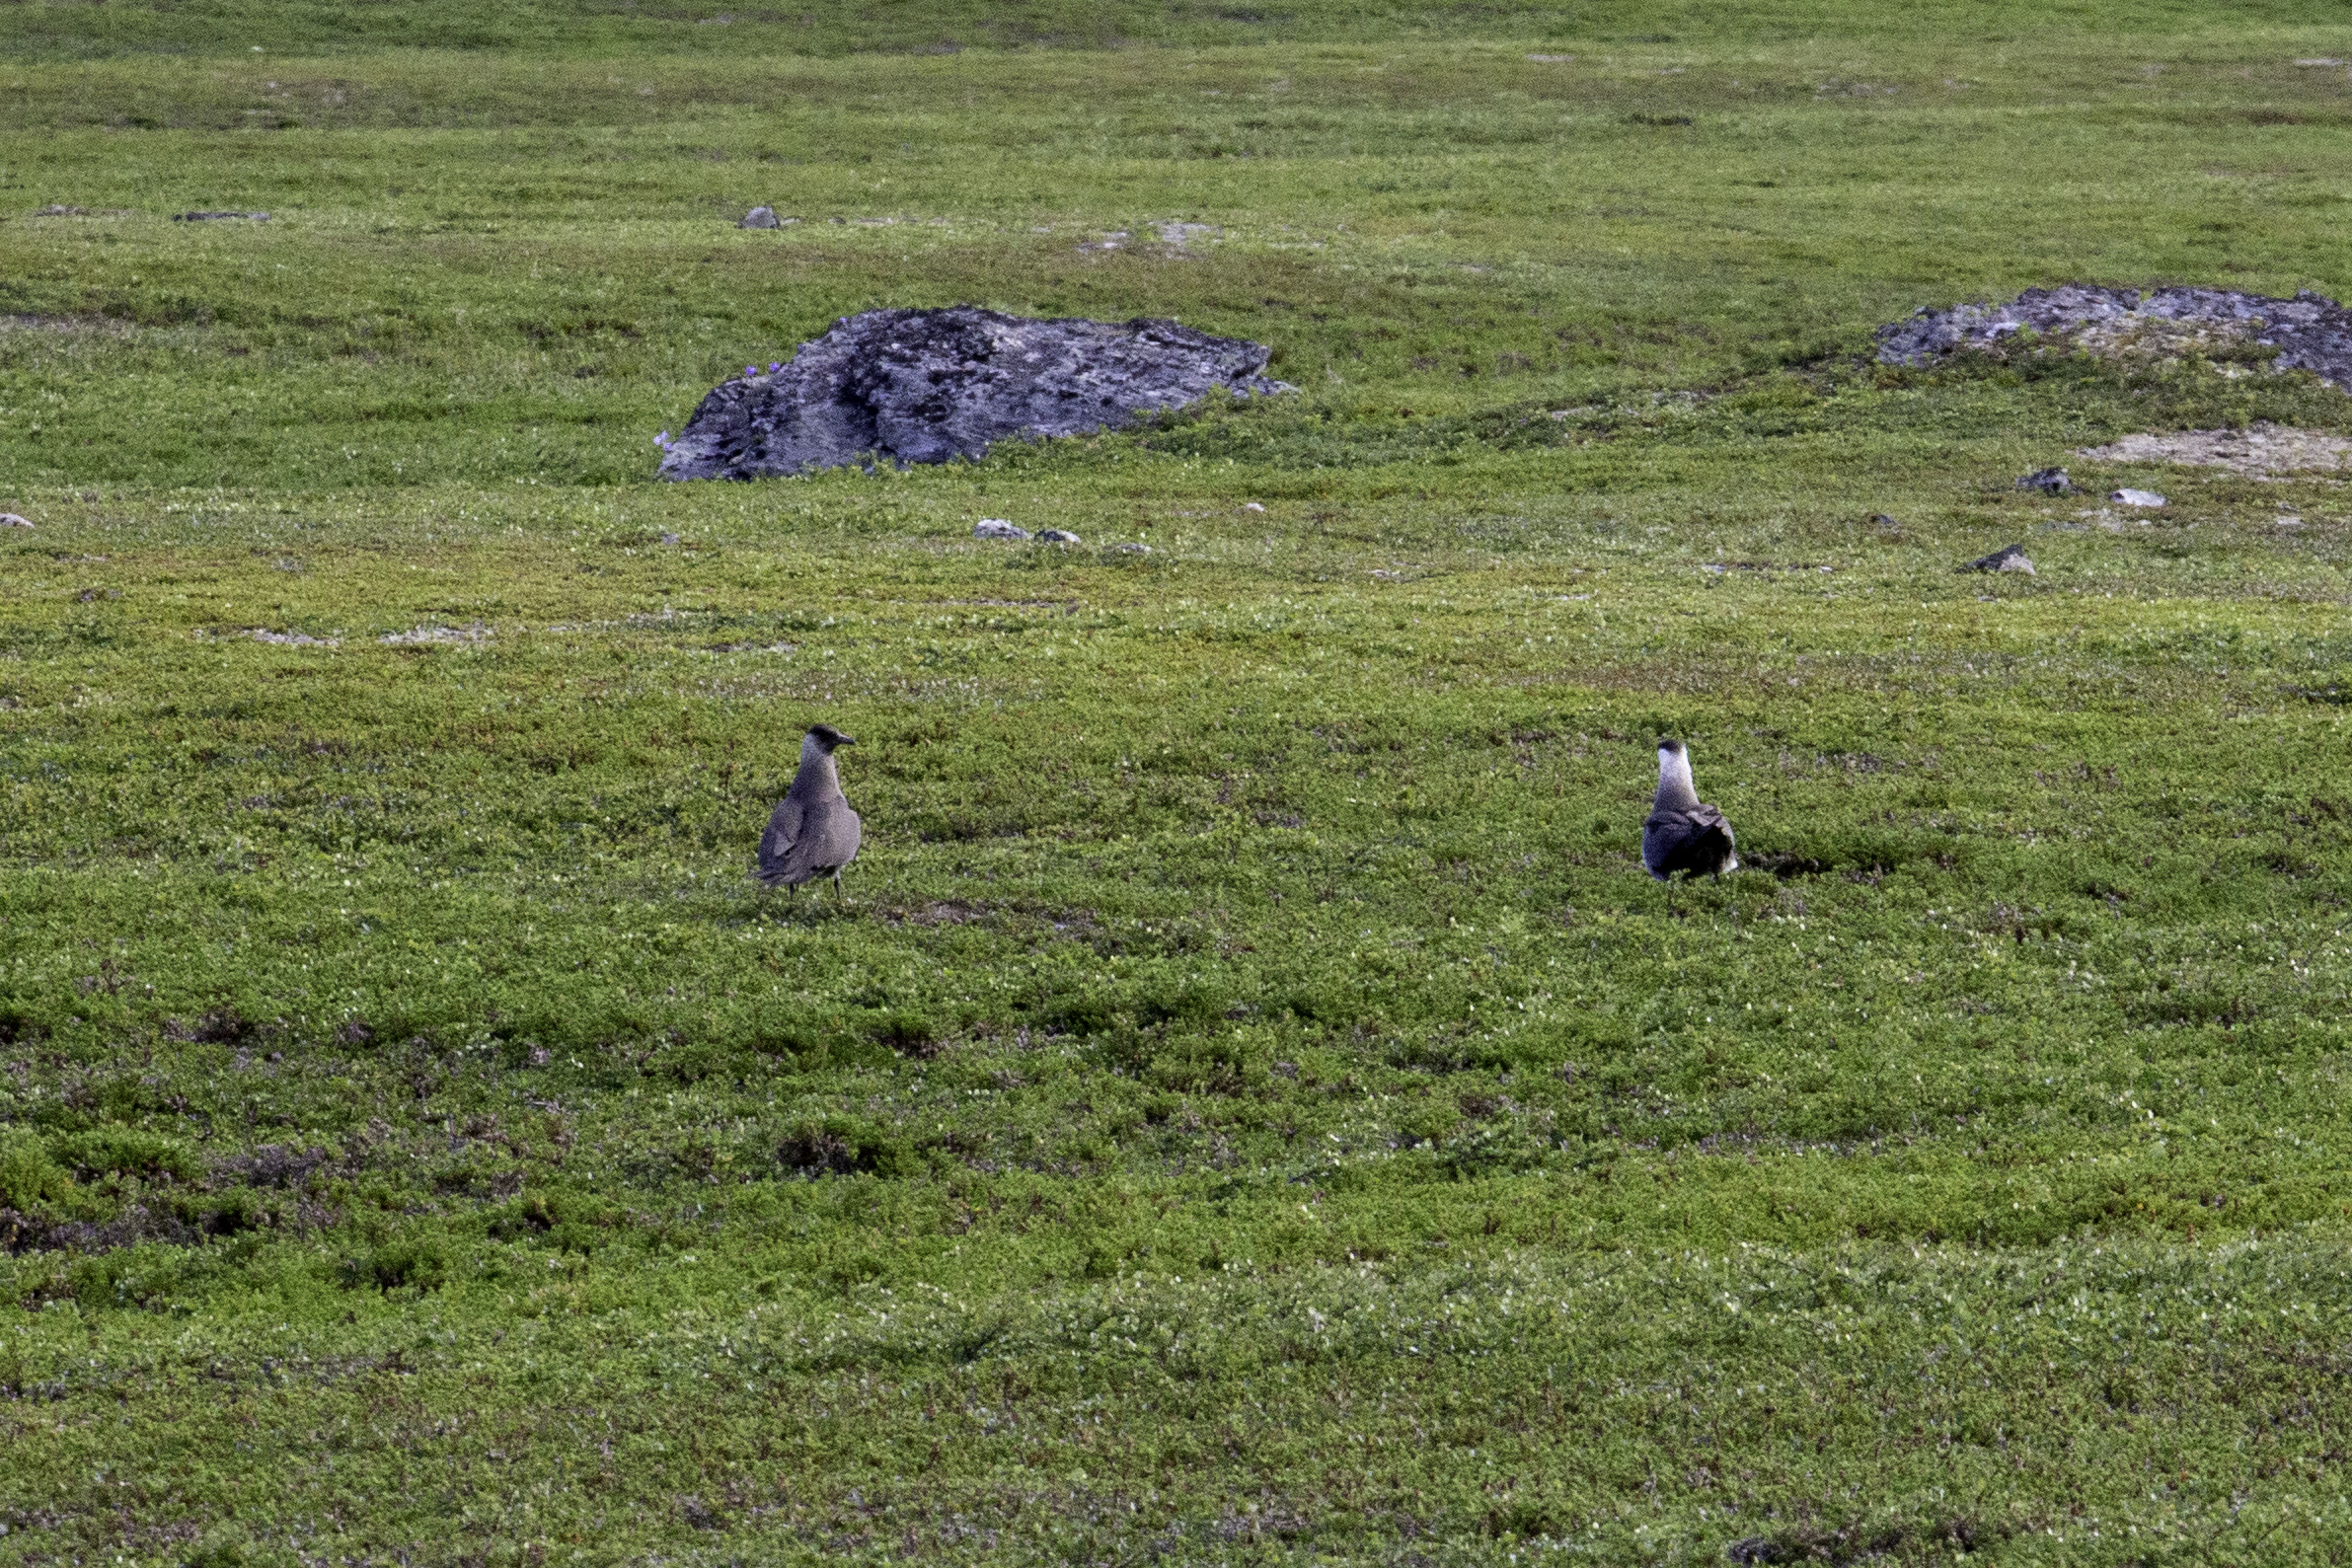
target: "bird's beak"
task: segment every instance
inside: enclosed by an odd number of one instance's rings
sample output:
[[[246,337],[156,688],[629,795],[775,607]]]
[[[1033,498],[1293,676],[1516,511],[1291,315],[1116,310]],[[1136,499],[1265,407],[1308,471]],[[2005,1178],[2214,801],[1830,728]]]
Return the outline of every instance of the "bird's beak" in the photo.
[[[837,735],[835,743],[836,747],[853,745],[857,744],[854,738],[844,735]]]

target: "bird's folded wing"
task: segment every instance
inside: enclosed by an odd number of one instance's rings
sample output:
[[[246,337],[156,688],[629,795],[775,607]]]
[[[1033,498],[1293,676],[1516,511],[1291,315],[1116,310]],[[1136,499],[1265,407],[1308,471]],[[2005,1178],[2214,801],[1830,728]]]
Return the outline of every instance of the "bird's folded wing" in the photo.
[[[1660,830],[1680,834],[1703,834],[1717,830],[1727,838],[1731,837],[1731,828],[1718,809],[1710,804],[1700,803],[1687,807],[1667,807],[1654,810],[1643,824],[1645,830]]]
[[[800,838],[804,815],[804,804],[788,796],[776,807],[760,845],[760,857],[763,863],[779,861]]]

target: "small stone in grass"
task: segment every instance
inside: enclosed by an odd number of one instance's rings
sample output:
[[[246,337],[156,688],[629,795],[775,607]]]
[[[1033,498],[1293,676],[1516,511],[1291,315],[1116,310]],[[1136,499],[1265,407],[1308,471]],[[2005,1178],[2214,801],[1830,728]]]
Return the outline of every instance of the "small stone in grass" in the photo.
[[[754,207],[737,223],[739,229],[776,229],[781,227],[780,220],[772,207],[763,204]]]
[[[0,527],[7,527],[31,529],[36,526],[32,521],[18,514],[7,512],[0,512]]]
[[[1082,538],[1074,533],[1056,528],[1050,528],[1035,534],[1035,542],[1054,544],[1075,545],[1083,544]]]
[[[1151,547],[1141,543],[1130,542],[1110,546],[1107,553],[1137,556],[1148,556],[1151,552]]]
[[[1008,520],[988,518],[980,520],[974,527],[973,534],[976,539],[1021,541],[1030,539],[1030,534]]]
[[[2064,467],[2044,468],[2020,477],[2014,483],[2014,488],[2021,490],[2032,490],[2050,494],[2068,494],[2076,491]]]
[[[1261,503],[1252,501],[1244,504],[1243,509],[1249,511],[1262,513],[1265,509]]]
[[[2111,491],[2107,498],[2112,503],[2131,506],[2156,508],[2166,506],[2166,498],[2161,493],[2147,490],[2125,487]]]

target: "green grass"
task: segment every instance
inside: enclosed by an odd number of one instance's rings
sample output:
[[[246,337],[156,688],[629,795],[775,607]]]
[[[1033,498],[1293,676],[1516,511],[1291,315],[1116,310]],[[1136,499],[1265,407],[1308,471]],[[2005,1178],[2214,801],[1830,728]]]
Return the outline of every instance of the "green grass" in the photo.
[[[0,25],[0,37],[18,59],[47,61],[157,53],[204,58],[261,52],[351,54],[396,47],[541,51],[570,56],[953,54],[969,49],[1113,49],[1147,45],[1186,47],[1445,39],[1560,39],[1578,42],[1956,37],[2004,42],[2054,33],[2101,38],[2236,33],[2249,26],[2340,26],[2340,13],[2322,0],[2243,0],[2227,8],[2185,0],[1976,0],[1957,17],[1919,7],[1859,6],[1847,0],[1721,3],[1598,0],[1572,5],[1541,0],[1280,0],[1279,4],[1234,5],[1212,0],[1025,0],[1014,5],[969,0],[889,0],[875,6],[836,0],[733,7],[666,0],[508,0],[492,8],[448,0],[210,0],[199,6],[173,0],[21,0]]]
[[[2337,482],[2099,465],[2071,453],[2121,433],[2265,419],[2352,430],[2343,394],[2243,363],[2120,367],[2032,351],[1918,372],[1871,364],[1868,329],[1914,307],[2075,277],[2352,293],[2338,242],[2348,144],[2344,31],[2316,8],[1415,12],[999,11],[800,12],[709,28],[653,7],[13,7],[0,146],[0,504],[38,523],[0,545],[0,1563],[819,1561],[1706,1562],[2332,1563],[2344,1556],[2345,1319],[2352,505]],[[1020,311],[1167,315],[1269,342],[1298,396],[902,475],[665,487],[653,444],[715,380],[865,307],[970,300]],[[760,895],[745,867],[808,721],[857,735],[843,777],[869,827],[847,905]],[[1636,859],[1657,732],[1684,734],[1750,868],[1667,902]],[[2046,463],[2172,497],[2145,524],[2011,486]],[[980,515],[1077,531],[1082,549],[978,545]],[[2031,579],[1950,569],[2021,538]],[[731,228],[755,200],[802,220],[777,235]],[[267,225],[172,223],[205,208],[269,210]]]

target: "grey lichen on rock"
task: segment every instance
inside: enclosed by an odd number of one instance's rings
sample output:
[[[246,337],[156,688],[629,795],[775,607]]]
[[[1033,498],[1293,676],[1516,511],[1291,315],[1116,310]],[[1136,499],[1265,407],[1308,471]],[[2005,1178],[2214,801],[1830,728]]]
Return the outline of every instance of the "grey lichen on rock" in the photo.
[[[2113,359],[2166,358],[2234,346],[2276,347],[2274,369],[2309,369],[2332,385],[2352,384],[2352,310],[2309,290],[2287,299],[2201,287],[2169,287],[2149,291],[2068,282],[2052,289],[2033,288],[2003,304],[1968,303],[1940,309],[1924,308],[1907,319],[1877,329],[1879,362],[1923,366],[1955,349],[1992,347],[2020,332],[2064,338],[2079,348]]]
[[[1219,392],[1252,396],[1294,390],[1262,374],[1270,351],[1258,343],[1204,334],[1168,320],[1138,319],[1116,324],[1077,319],[1035,320],[969,306],[869,312],[842,320],[779,370],[728,381],[708,394],[661,462],[664,480],[755,479],[840,467],[976,460],[1004,438],[1076,435],[1127,425],[1150,413],[1182,408]]]

